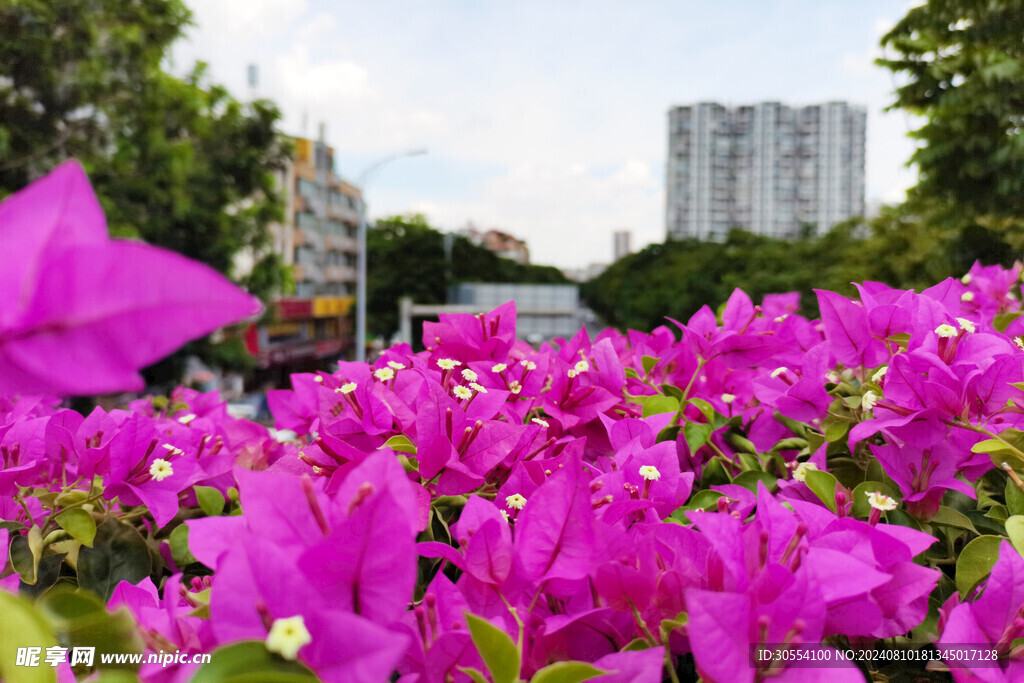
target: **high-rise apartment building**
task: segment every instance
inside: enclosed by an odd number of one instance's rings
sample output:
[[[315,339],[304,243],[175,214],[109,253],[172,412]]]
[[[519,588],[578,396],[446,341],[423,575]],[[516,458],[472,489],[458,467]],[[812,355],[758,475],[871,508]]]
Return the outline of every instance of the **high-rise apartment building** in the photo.
[[[864,213],[865,110],[841,101],[795,108],[772,101],[733,108],[707,102],[672,108],[669,113],[669,146],[666,183],[666,221],[668,237],[722,240],[731,228],[741,228],[757,234],[784,237],[796,236],[806,224],[821,234],[840,221]]]

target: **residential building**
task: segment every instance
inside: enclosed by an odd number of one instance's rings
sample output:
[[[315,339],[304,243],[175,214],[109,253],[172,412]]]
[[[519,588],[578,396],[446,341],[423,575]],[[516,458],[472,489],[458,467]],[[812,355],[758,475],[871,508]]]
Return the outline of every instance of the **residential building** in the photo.
[[[450,288],[448,298],[450,304],[476,307],[480,311],[492,310],[510,301],[514,301],[517,308],[517,318],[516,331],[517,337],[534,343],[560,337],[569,338],[579,330],[586,320],[586,310],[579,305],[579,289],[577,285],[560,284],[484,283],[461,283]]]
[[[485,248],[499,256],[523,265],[529,265],[529,250],[526,242],[517,238],[510,234],[494,229],[482,231],[477,228],[470,222],[466,227],[458,232],[466,237],[474,244]]]
[[[842,101],[792,108],[774,101],[730,108],[710,101],[669,110],[669,147],[666,171],[666,224],[668,237],[722,240],[732,227],[775,237],[794,237],[808,227],[820,235],[842,220],[864,214],[865,109]]]
[[[316,141],[304,138],[295,138],[295,158],[279,176],[280,183],[285,188],[286,222],[273,226],[274,248],[293,269],[297,297],[329,296],[350,297],[355,295],[357,272],[357,230],[363,208],[361,191],[337,175],[334,170],[334,150],[321,140]]]
[[[613,262],[617,261],[632,252],[631,242],[632,240],[632,232],[628,230],[621,230],[613,233]]]

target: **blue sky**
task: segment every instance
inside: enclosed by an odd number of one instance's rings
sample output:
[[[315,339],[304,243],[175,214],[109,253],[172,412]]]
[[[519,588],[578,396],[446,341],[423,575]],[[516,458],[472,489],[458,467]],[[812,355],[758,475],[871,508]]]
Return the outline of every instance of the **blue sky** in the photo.
[[[709,100],[738,104],[770,99],[798,105],[841,98],[868,107],[867,201],[899,201],[916,176],[903,165],[914,148],[905,133],[918,124],[902,112],[883,114],[895,84],[892,75],[873,65],[879,36],[912,6],[905,0],[715,0],[691,1],[458,0],[353,2],[338,0],[191,0],[197,25],[174,51],[174,68],[184,72],[196,58],[210,63],[210,75],[244,99],[253,95],[246,83],[246,64],[258,64],[261,79],[256,94],[274,99],[284,111],[284,132],[316,136],[318,122],[323,121],[341,173],[353,179],[378,159],[407,149],[426,148],[428,155],[398,160],[379,170],[365,190],[372,216],[421,211],[439,228],[495,227],[527,239],[534,261],[572,268],[610,260],[613,230],[632,229],[635,247],[663,239],[667,110],[673,105]]]

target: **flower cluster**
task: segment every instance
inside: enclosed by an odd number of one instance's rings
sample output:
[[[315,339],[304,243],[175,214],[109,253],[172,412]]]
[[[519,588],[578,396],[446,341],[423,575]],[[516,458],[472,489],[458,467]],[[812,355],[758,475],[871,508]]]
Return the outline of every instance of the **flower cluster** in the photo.
[[[372,364],[341,362],[333,372],[292,374],[290,388],[268,394],[276,431],[230,417],[218,396],[185,390],[84,417],[28,390],[0,398],[0,586],[35,599],[44,613],[68,582],[103,598],[110,618],[130,614],[127,639],[146,652],[213,651],[216,671],[243,676],[271,667],[298,680],[442,682],[484,680],[745,681],[814,679],[792,656],[754,661],[751,647],[787,653],[812,644],[824,652],[872,649],[881,639],[937,648],[958,680],[1017,680],[1021,664],[1014,646],[1024,634],[1024,346],[1019,268],[974,266],[962,280],[951,279],[919,293],[864,282],[856,300],[819,290],[819,321],[800,316],[797,294],[770,295],[757,305],[738,289],[717,314],[709,308],[648,333],[605,331],[592,340],[585,331],[536,348],[516,338],[516,309],[511,303],[481,315],[447,315],[423,328],[424,351],[394,346]],[[827,680],[863,681],[873,665],[835,660]],[[185,680],[199,665],[141,668],[146,680]],[[965,644],[998,654],[987,661],[963,661]],[[921,659],[907,659],[885,675],[922,673]],[[51,626],[69,643],[84,632],[63,620]],[[0,368],[1,387],[20,381]]]

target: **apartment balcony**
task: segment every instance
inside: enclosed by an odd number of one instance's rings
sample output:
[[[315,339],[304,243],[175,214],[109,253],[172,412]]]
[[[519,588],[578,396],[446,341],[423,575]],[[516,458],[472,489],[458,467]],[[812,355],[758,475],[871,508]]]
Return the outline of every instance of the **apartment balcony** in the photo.
[[[329,216],[334,219],[354,225],[358,225],[359,221],[359,213],[350,207],[337,204],[330,204]]]

